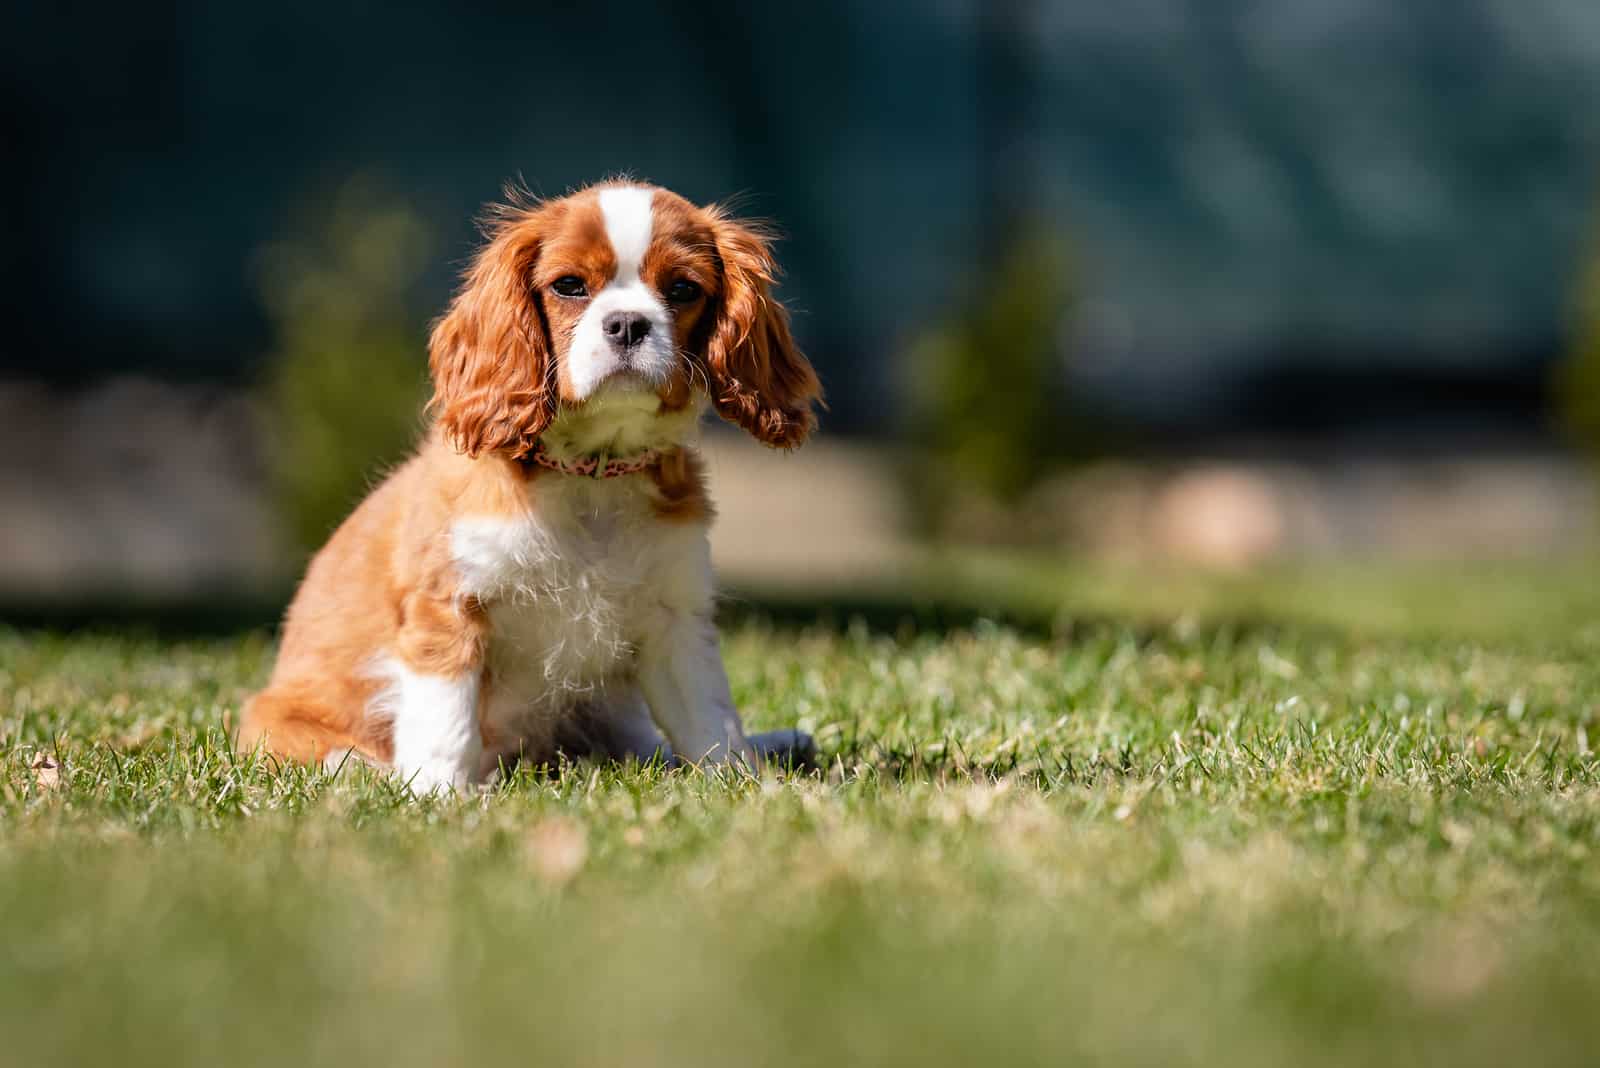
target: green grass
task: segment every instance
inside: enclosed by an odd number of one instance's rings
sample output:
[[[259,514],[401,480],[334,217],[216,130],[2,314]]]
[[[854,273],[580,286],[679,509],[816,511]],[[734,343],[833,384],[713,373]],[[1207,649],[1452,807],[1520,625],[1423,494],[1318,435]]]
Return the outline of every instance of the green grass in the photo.
[[[708,1064],[1056,1063],[1264,1065],[1594,1063],[1600,987],[1600,650],[1600,594],[1586,565],[1477,569],[1356,568],[1227,580],[1180,574],[1064,572],[1013,562],[946,568],[939,604],[857,595],[823,610],[796,601],[736,602],[725,645],[736,694],[755,727],[799,723],[816,732],[827,762],[819,775],[764,779],[578,764],[550,777],[525,771],[482,797],[419,801],[362,768],[331,776],[230,756],[222,723],[271,664],[266,634],[204,639],[0,629],[0,1063]],[[60,763],[58,785],[39,784],[41,753]]]

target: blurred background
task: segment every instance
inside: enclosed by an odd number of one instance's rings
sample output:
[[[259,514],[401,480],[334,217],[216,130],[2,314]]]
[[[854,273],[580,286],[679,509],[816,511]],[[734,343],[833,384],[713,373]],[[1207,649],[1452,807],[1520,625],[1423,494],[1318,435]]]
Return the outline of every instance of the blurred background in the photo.
[[[715,552],[735,585],[818,588],[892,575],[951,547],[1133,565],[1235,568],[1352,558],[1479,560],[1588,553],[1597,539],[1594,458],[1600,454],[1600,5],[1591,0],[888,0],[705,6],[626,0],[604,5],[283,3],[26,3],[7,12],[0,45],[6,327],[0,349],[0,604],[37,606],[101,598],[231,597],[279,605],[303,560],[417,432],[425,390],[425,332],[475,245],[474,216],[511,179],[548,194],[622,171],[777,222],[797,330],[830,391],[821,435],[790,457],[717,433],[709,445],[722,514]]]

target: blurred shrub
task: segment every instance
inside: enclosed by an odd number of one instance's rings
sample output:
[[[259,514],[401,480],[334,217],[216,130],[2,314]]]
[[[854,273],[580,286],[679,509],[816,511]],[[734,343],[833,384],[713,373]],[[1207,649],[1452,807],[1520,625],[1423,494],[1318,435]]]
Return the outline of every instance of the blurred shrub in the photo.
[[[259,262],[259,292],[277,335],[265,389],[270,425],[270,466],[278,510],[295,545],[308,551],[317,548],[358,500],[377,473],[406,454],[418,431],[427,386],[423,321],[414,290],[434,244],[419,214],[372,179],[360,176],[343,184],[326,202],[315,207],[289,235],[262,250]]]
[[[1554,391],[1558,414],[1564,427],[1595,466],[1600,470],[1600,241],[1597,241],[1580,278],[1576,296],[1572,352],[1557,369]]]
[[[996,269],[984,279],[969,304],[912,346],[908,354],[912,408],[906,481],[913,517],[926,534],[964,536],[974,534],[968,519],[989,517],[977,526],[1002,528],[1027,495],[1067,462],[1084,456],[1090,439],[1083,423],[1072,414],[1065,391],[1061,346],[1070,298],[1070,276],[1061,243],[1044,226],[1019,235],[1005,250]]]

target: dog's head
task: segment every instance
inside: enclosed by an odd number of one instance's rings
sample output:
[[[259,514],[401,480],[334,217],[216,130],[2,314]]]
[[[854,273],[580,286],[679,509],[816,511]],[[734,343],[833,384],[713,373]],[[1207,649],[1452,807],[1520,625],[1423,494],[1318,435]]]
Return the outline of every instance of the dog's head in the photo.
[[[545,430],[563,411],[579,410],[603,393],[653,394],[663,414],[682,412],[703,392],[717,412],[768,445],[787,448],[801,444],[816,423],[812,408],[822,395],[817,377],[791,336],[787,312],[771,293],[776,270],[766,235],[715,206],[699,207],[662,188],[611,182],[555,200],[497,208],[483,246],[447,314],[435,325],[430,344],[436,420],[452,446],[469,456],[498,452],[520,459],[534,450]]]

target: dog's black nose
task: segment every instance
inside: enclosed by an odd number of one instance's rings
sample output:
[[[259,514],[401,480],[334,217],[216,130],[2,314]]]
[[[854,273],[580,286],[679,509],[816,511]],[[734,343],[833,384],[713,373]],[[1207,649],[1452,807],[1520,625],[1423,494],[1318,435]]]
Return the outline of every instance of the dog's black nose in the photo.
[[[613,312],[602,319],[602,329],[613,345],[622,348],[631,348],[639,344],[649,333],[651,329],[650,321],[644,314],[637,312]]]

